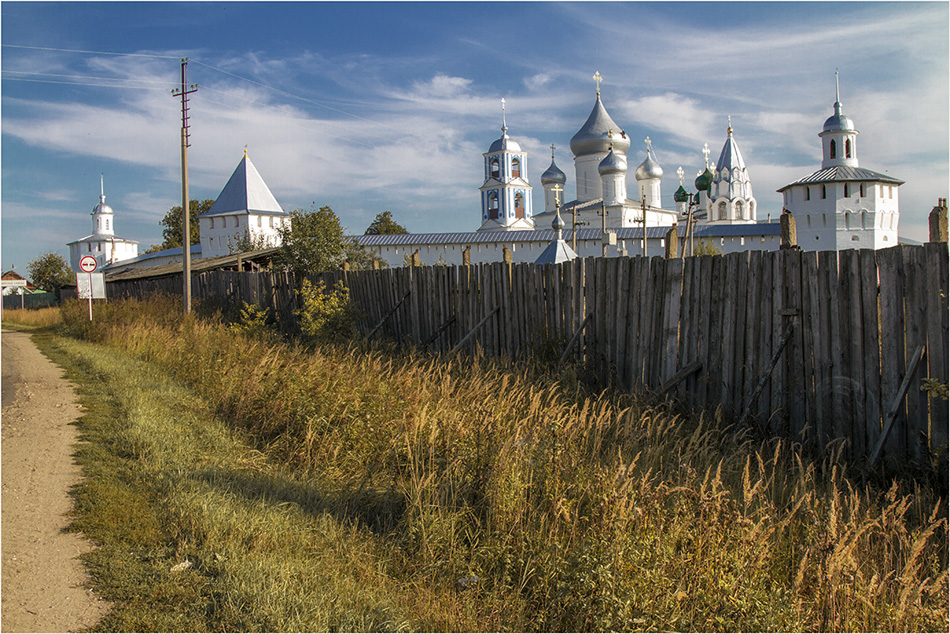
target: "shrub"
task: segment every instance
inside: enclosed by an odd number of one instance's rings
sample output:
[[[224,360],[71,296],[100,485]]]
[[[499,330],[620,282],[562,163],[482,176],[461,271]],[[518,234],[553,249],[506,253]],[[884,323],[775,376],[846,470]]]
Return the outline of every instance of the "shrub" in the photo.
[[[357,326],[358,312],[350,300],[348,289],[339,281],[332,290],[326,290],[323,281],[318,281],[315,286],[308,280],[304,280],[302,287],[298,293],[301,308],[293,312],[299,321],[299,325],[304,342],[312,345],[333,342],[342,342],[350,340],[358,335]]]

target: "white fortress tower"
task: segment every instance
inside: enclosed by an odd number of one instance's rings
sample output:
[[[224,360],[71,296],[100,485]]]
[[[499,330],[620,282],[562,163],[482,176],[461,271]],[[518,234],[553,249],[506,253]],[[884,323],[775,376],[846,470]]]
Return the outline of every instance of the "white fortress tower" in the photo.
[[[246,236],[272,246],[280,244],[278,230],[285,222],[289,222],[288,215],[281,207],[249,158],[245,149],[244,156],[210,209],[198,218],[200,231],[201,257],[205,258],[226,255],[236,251],[238,240]]]
[[[121,238],[115,235],[114,213],[111,207],[105,203],[104,184],[102,174],[100,180],[100,201],[91,211],[93,233],[79,240],[68,243],[70,251],[70,266],[73,271],[80,272],[79,261],[83,256],[90,255],[96,258],[99,269],[112,263],[135,258],[138,254],[138,242]]]
[[[504,108],[505,100],[502,98],[503,119],[502,136],[492,143],[488,151],[483,154],[485,178],[484,184],[480,187],[481,201],[481,223],[478,231],[497,230],[533,230],[531,187],[527,179],[527,153],[522,150],[519,144],[508,136]]]
[[[899,213],[898,187],[904,182],[883,174],[859,167],[856,143],[858,133],[852,120],[844,114],[840,100],[836,70],[836,100],[833,114],[825,122],[821,134],[823,155],[821,169],[778,190],[783,196],[783,205],[795,218],[799,245],[806,250],[879,249],[897,245]]]

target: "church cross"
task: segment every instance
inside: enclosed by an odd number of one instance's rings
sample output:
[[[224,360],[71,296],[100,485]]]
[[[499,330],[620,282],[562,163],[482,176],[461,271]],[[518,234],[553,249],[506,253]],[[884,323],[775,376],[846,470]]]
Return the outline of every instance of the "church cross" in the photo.
[[[705,157],[705,162],[707,169],[709,165],[708,157],[709,159],[710,150],[708,146],[708,143],[704,143],[703,153]]]
[[[507,129],[506,123],[505,106],[506,102],[504,98],[501,99],[501,100],[503,115],[503,131]]]
[[[647,148],[647,152],[648,156],[650,155],[651,147],[652,142],[651,141],[650,136],[646,137],[645,141]]]
[[[683,184],[684,169],[680,166],[677,171],[677,173],[679,177],[679,183],[681,187]]]
[[[552,151],[552,161],[554,160],[555,156],[555,150],[556,148],[554,144],[552,143],[550,147],[550,148]]]
[[[602,76],[600,75],[599,71],[596,71],[594,76],[593,77],[596,83],[596,88],[598,97],[600,94],[600,84],[602,80]]]
[[[560,206],[560,202],[559,195],[562,190],[563,191],[560,185],[561,184],[556,184],[552,189],[555,195],[555,198],[556,206]]]

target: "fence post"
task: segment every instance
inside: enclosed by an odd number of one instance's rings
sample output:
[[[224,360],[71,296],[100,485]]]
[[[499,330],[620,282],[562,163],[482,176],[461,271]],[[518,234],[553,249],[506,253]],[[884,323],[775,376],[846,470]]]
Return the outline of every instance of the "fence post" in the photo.
[[[790,211],[784,208],[780,217],[781,231],[781,249],[789,249],[797,247],[797,235],[796,222]]]
[[[938,205],[933,208],[929,216],[929,234],[930,242],[948,242],[948,211],[946,198],[938,198]]]
[[[677,225],[674,223],[670,229],[666,234],[665,239],[665,258],[667,259],[678,258],[678,238]]]

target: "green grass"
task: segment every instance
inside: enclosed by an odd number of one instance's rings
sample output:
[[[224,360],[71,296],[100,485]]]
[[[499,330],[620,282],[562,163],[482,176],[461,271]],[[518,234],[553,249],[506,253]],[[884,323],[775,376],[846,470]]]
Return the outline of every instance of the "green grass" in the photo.
[[[162,622],[161,629],[179,629],[528,631],[651,630],[730,631],[944,631],[948,628],[947,514],[941,486],[911,479],[862,483],[850,477],[832,450],[812,460],[791,443],[757,439],[721,425],[715,415],[689,417],[632,395],[592,391],[570,373],[555,376],[540,368],[510,367],[478,357],[434,358],[391,350],[329,345],[305,348],[256,327],[249,336],[213,317],[180,321],[177,302],[158,299],[148,302],[109,302],[90,325],[79,305],[64,306],[66,332],[101,345],[58,339],[60,357],[94,381],[111,414],[101,420],[95,463],[116,462],[107,488],[143,507],[130,515],[144,520],[116,543],[138,543],[126,557],[130,569],[115,613],[129,613],[105,629],[137,629],[127,623]],[[102,529],[123,524],[124,503],[83,506],[79,523],[100,513]],[[168,595],[190,606],[148,613],[149,602],[161,604]],[[195,565],[178,578],[167,571],[185,558]]]

